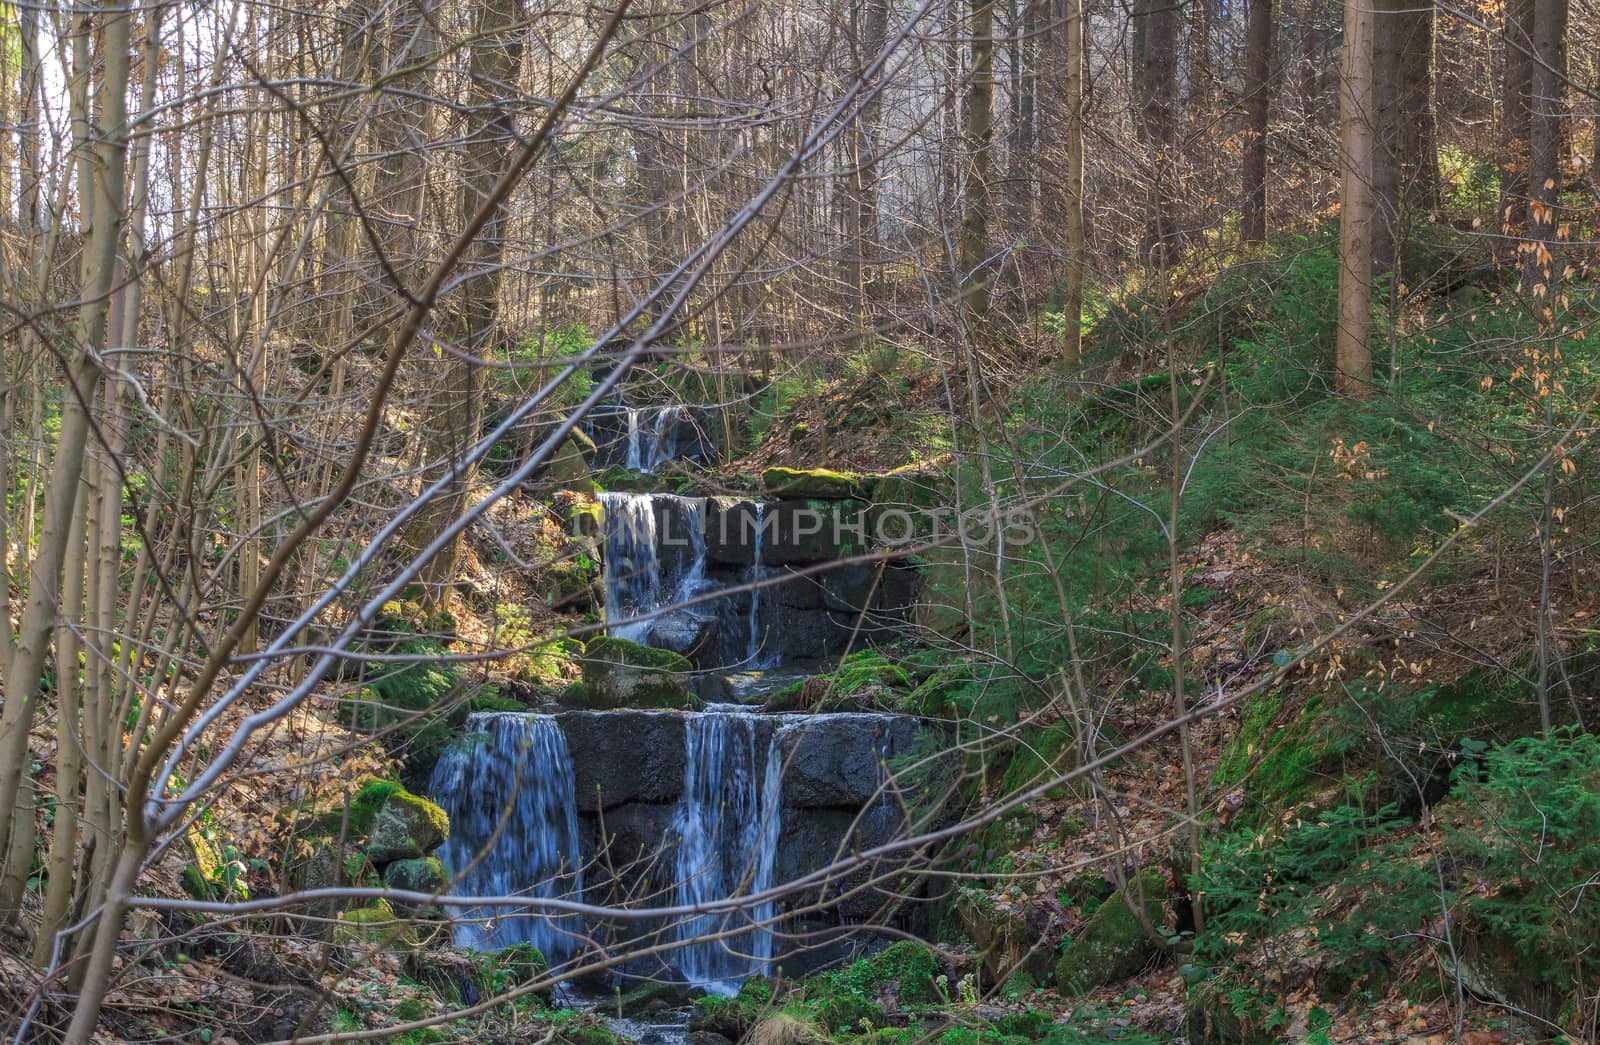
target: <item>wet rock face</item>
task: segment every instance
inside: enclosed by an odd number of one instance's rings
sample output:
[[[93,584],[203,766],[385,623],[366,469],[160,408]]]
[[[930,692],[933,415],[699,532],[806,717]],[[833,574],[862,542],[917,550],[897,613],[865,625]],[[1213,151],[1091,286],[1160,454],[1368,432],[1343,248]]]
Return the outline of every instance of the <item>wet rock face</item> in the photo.
[[[779,738],[779,750],[785,760],[783,779],[784,807],[796,809],[864,807],[882,799],[881,788],[886,776],[882,764],[891,754],[909,751],[922,725],[910,717],[869,714],[828,714],[798,717]]]
[[[877,714],[767,715],[751,712],[755,746],[764,752],[773,738],[784,761],[779,841],[775,870],[778,882],[796,878],[828,864],[838,855],[881,845],[906,829],[898,799],[883,792],[882,760],[909,751],[929,724],[909,716]],[[608,866],[617,872],[611,881],[598,876],[585,883],[591,897],[624,897],[641,877],[658,878],[673,857],[675,813],[685,785],[687,714],[668,711],[566,712],[553,716],[565,736],[575,776],[575,792],[586,863],[604,849],[605,860],[590,866]],[[876,915],[895,901],[894,879],[863,888],[868,879],[884,873],[885,865],[857,872],[816,897],[836,917],[852,921]]]
[[[575,776],[574,791],[580,815],[592,815],[597,809],[608,810],[630,803],[672,804],[682,792],[685,762],[685,716],[673,712],[617,711],[596,713],[580,712],[557,713],[555,721],[566,737]]]

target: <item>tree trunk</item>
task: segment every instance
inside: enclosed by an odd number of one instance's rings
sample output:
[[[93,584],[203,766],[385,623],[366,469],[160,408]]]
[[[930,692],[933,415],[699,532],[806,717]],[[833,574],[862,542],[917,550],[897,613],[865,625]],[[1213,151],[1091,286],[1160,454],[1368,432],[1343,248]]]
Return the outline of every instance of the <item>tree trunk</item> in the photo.
[[[1243,198],[1241,212],[1241,240],[1245,243],[1263,243],[1266,238],[1267,186],[1267,138],[1269,123],[1272,79],[1272,0],[1250,0],[1248,13],[1245,98],[1246,124],[1242,166]]]
[[[1559,163],[1565,80],[1563,35],[1566,21],[1565,0],[1532,0],[1532,71],[1527,109],[1528,125],[1527,206],[1525,228],[1527,242],[1518,246],[1523,258],[1523,290],[1541,298],[1547,295],[1561,267],[1557,263],[1556,219],[1562,178]]]
[[[986,310],[991,280],[988,263],[991,198],[990,189],[993,89],[993,22],[994,0],[971,0],[971,67],[967,98],[964,142],[967,159],[963,212],[958,254],[963,300],[969,309],[980,314]]]
[[[1371,137],[1371,185],[1374,210],[1371,253],[1374,275],[1384,275],[1393,271],[1397,237],[1400,233],[1400,164],[1398,131],[1401,120],[1398,112],[1400,51],[1398,45],[1398,17],[1401,10],[1414,0],[1375,0],[1373,13],[1372,100],[1367,118]]]
[[[1372,359],[1370,346],[1373,218],[1372,172],[1373,140],[1368,118],[1373,106],[1373,52],[1374,14],[1366,0],[1345,0],[1340,122],[1343,169],[1341,199],[1338,333],[1336,352],[1338,393],[1359,398],[1372,394]]]
[[[420,549],[430,542],[463,510],[472,471],[462,470],[461,461],[478,438],[483,404],[484,361],[495,347],[502,275],[505,210],[497,208],[463,257],[463,269],[473,275],[461,287],[456,354],[446,359],[444,385],[434,393],[429,409],[430,461],[423,480],[428,485],[452,471],[457,472],[444,490],[419,516],[414,545]],[[506,86],[516,80],[523,49],[521,0],[480,0],[474,7],[470,69],[471,113],[481,121],[464,146],[458,209],[460,222],[466,223],[476,214],[508,166],[516,139],[512,112],[501,104]],[[428,605],[441,606],[457,571],[459,537],[439,552],[425,567],[419,579]]]
[[[1143,0],[1142,43],[1138,50],[1139,104],[1137,126],[1140,142],[1146,146],[1149,184],[1146,224],[1139,256],[1144,263],[1173,260],[1178,239],[1173,216],[1174,149],[1178,23],[1179,15],[1174,0]]]
[[[1431,210],[1439,204],[1438,156],[1435,131],[1436,123],[1433,100],[1435,12],[1432,4],[1405,4],[1395,17],[1401,60],[1398,83],[1398,111],[1402,120],[1398,132],[1401,161],[1401,194],[1403,203],[1416,210]]]
[[[1527,167],[1529,151],[1530,117],[1529,102],[1533,81],[1533,38],[1534,0],[1506,0],[1504,15],[1504,42],[1505,61],[1502,86],[1501,167],[1501,232],[1510,240],[1519,235],[1527,191]]]
[[[1081,327],[1087,253],[1084,207],[1084,16],[1082,0],[1065,0],[1064,34],[1065,72],[1063,84],[1065,172],[1064,183],[1066,268],[1063,299],[1063,357],[1067,365],[1075,365],[1081,359]]]
[[[126,97],[130,71],[131,14],[129,0],[105,7],[98,22],[102,74],[98,94],[98,120],[85,113],[74,124],[75,147],[93,156],[79,168],[89,176],[78,197],[88,202],[81,298],[76,335],[77,347],[66,375],[69,392],[63,395],[62,414],[39,548],[30,564],[28,591],[0,710],[0,821],[0,852],[12,852],[13,832],[32,832],[31,809],[19,801],[28,764],[28,733],[41,696],[39,685],[56,621],[55,599],[65,568],[81,568],[82,562],[68,562],[66,555],[91,422],[88,411],[97,400],[103,373],[99,359],[105,341],[108,305],[123,228],[127,139]],[[8,866],[0,880],[0,921],[10,924],[18,917],[27,867]],[[82,43],[76,77],[85,80],[92,75],[87,60],[88,19],[80,18],[75,29]]]

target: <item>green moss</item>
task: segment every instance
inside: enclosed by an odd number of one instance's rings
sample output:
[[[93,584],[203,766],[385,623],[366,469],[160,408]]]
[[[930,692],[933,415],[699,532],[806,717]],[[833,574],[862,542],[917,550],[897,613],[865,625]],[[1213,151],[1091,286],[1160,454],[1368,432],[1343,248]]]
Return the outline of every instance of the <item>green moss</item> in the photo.
[[[772,467],[762,472],[762,484],[768,491],[793,497],[836,499],[858,497],[861,493],[861,483],[856,476],[823,468],[809,469],[796,469],[784,467]]]
[[[1281,691],[1270,691],[1245,702],[1239,728],[1222,753],[1212,780],[1217,787],[1226,788],[1242,782],[1262,816],[1269,816],[1306,799],[1319,777],[1319,770],[1338,755],[1329,743],[1320,697],[1310,697],[1298,711],[1285,712]]]
[[[369,832],[380,809],[391,796],[405,790],[399,782],[391,779],[368,777],[346,805],[348,828],[353,836],[363,837]]]
[[[390,1012],[393,1018],[400,1022],[413,1022],[423,1018],[430,1014],[428,1006],[419,998],[406,998],[397,1003]]]
[[[687,709],[699,706],[699,701],[689,689],[693,666],[687,659],[672,651],[645,646],[620,637],[604,636],[590,641],[581,660],[583,675],[582,689],[576,694],[581,700],[580,706],[598,710],[620,708],[660,708]]]
[[[905,711],[914,687],[910,678],[902,668],[891,662],[879,651],[867,649],[850,654],[842,659],[833,673],[827,695],[814,710],[823,711],[848,710],[878,710],[896,712]]]
[[[1046,1037],[1054,1023],[1054,1013],[1047,1010],[1025,1009],[1019,1012],[1008,1013],[995,1020],[995,1030],[1003,1035],[1022,1037],[1035,1042]],[[1014,977],[1008,980],[1003,991],[1006,996],[1014,1000],[1033,993],[1037,985],[1031,982],[1031,977],[1026,979],[1030,982],[1016,984],[1017,991],[1012,990]]]
[[[492,690],[487,690],[472,698],[467,705],[470,712],[522,712],[527,710],[527,706],[524,702],[510,698],[502,697]]]
[[[1105,901],[1070,942],[1056,966],[1056,986],[1064,993],[1081,994],[1100,986],[1135,975],[1154,957],[1155,947],[1126,900],[1119,894]],[[1138,902],[1141,896],[1145,917],[1158,929],[1162,926],[1166,886],[1159,872],[1148,869],[1128,883],[1129,897]]]
[[[383,871],[383,881],[389,888],[401,891],[432,894],[443,891],[450,879],[441,861],[433,856],[398,860],[388,864]]]
[[[815,1005],[812,1011],[815,1020],[834,1033],[880,1027],[887,1025],[887,1017],[882,1007],[857,995],[849,993],[840,993],[827,997]]]
[[[385,652],[416,657],[416,662],[387,669],[354,697],[341,701],[341,720],[356,732],[373,733],[384,731],[392,750],[404,751],[415,770],[424,775],[448,742],[452,731],[465,718],[465,708],[458,699],[462,694],[462,674],[458,665],[438,660],[449,652],[446,642],[433,636],[403,635],[398,639],[368,644]]]
[[[816,981],[828,991],[848,993],[863,998],[874,998],[891,989],[901,1005],[908,1006],[937,1004],[941,1000],[936,981],[944,972],[943,963],[935,951],[923,944],[912,941],[899,941],[886,949],[858,960],[834,972],[825,974]]]
[[[705,1031],[719,1034],[733,1041],[739,1041],[761,1018],[765,1004],[736,997],[708,996],[697,1001],[689,1025],[690,1031]]]
[[[502,949],[493,956],[496,969],[494,978],[497,991],[528,984],[546,975],[548,971],[548,963],[542,952],[532,944],[523,943],[512,945]]]
[[[402,789],[389,795],[376,817],[367,842],[367,853],[375,863],[426,857],[448,837],[449,827],[448,816],[438,805]]]

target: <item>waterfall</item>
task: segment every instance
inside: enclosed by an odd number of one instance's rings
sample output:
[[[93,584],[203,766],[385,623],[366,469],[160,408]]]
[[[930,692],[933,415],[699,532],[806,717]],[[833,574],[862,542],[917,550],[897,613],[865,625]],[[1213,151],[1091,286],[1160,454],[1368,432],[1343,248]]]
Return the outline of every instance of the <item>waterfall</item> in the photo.
[[[763,636],[760,624],[760,611],[763,589],[759,587],[751,587],[749,602],[747,640],[743,656],[744,666],[748,669],[758,669],[772,666],[762,656]],[[764,531],[763,521],[765,505],[758,501],[754,508],[753,560],[747,575],[748,582],[754,586],[763,578],[762,560]]]
[[[627,423],[627,451],[625,467],[633,471],[652,473],[656,468],[678,458],[678,428],[683,415],[683,408],[678,406],[665,406],[648,409],[625,407]],[[647,413],[654,414],[647,434],[645,430]]]
[[[604,513],[605,549],[603,576],[606,621],[621,621],[659,608],[661,571],[657,551],[656,516],[651,496],[602,492],[599,496]],[[651,621],[637,621],[610,626],[610,633],[641,643],[648,638]]]
[[[677,441],[678,427],[683,408],[675,406],[658,407],[655,419],[650,447],[641,463],[643,472],[650,473],[661,465],[676,459],[678,451]]]
[[[439,856],[456,879],[452,892],[463,896],[514,895],[581,898],[583,885],[572,766],[564,734],[549,716],[508,712],[474,713],[467,719],[467,734],[448,747],[434,768],[427,790],[449,816],[451,830]],[[496,950],[517,943],[532,943],[556,967],[574,954],[581,924],[577,916],[462,905],[454,913],[454,943],[478,950]]]
[[[774,735],[765,746],[759,743],[760,716],[715,707],[687,721],[685,787],[672,826],[678,841],[675,857],[678,904],[693,905],[766,890],[773,884],[781,801],[781,763]],[[747,976],[766,973],[772,953],[771,922],[777,906],[769,901],[734,911],[686,917],[675,925],[674,938],[683,943],[677,962],[691,984],[719,993],[733,993]]]
[[[605,518],[605,549],[603,577],[606,621],[619,621],[660,611],[701,592],[706,585],[706,551],[702,500],[666,494],[601,493],[600,498]],[[654,619],[609,626],[611,634],[648,644]]]
[[[632,471],[641,471],[640,413],[639,409],[628,407],[626,411],[627,425],[627,454],[624,467]]]

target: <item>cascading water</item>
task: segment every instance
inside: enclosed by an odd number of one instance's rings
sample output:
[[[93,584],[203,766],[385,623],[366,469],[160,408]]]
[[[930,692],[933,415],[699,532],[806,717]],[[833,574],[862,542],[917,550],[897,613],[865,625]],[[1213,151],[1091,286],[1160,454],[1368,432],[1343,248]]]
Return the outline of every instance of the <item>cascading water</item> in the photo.
[[[657,553],[656,515],[651,496],[602,492],[600,498],[605,520],[605,552],[603,577],[606,621],[621,621],[660,608],[661,571]],[[646,621],[610,624],[610,633],[635,641],[646,641],[652,622]]]
[[[450,817],[451,831],[438,855],[455,878],[454,893],[466,896],[523,895],[542,898],[581,898],[583,884],[572,767],[564,734],[550,716],[503,712],[472,714],[466,723],[467,734],[448,747],[434,768],[427,790]],[[572,956],[581,927],[577,916],[463,905],[453,911],[455,944],[481,950],[495,950],[517,943],[532,943],[554,967]]]
[[[748,616],[748,633],[745,656],[748,666],[754,668],[760,653],[760,638],[759,615],[762,591],[761,587],[751,587]],[[755,584],[761,579],[764,505],[757,501],[754,511],[755,522],[753,540],[753,560],[748,572],[749,583]]]
[[[760,716],[715,706],[687,722],[685,786],[672,827],[678,841],[675,856],[678,904],[687,906],[762,892],[772,886],[780,825],[781,767],[775,736],[765,745],[760,744]],[[678,953],[679,968],[690,982],[709,991],[734,994],[745,977],[765,973],[773,951],[771,924],[777,905],[769,900],[735,910],[687,917],[676,924],[674,938],[684,945]]]
[[[605,517],[605,556],[603,577],[606,621],[612,622],[655,613],[702,592],[706,584],[706,549],[701,500],[664,494],[601,493],[600,498]],[[654,620],[641,620],[608,625],[612,634],[642,643],[648,642]]]
[[[649,423],[649,433],[645,431],[647,409],[626,407],[627,429],[627,453],[625,465],[630,470],[651,473],[661,465],[676,459],[678,455],[678,428],[683,416],[683,408],[676,406],[653,407],[653,419]]]

